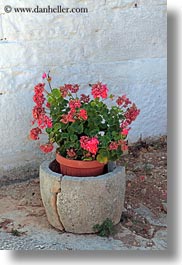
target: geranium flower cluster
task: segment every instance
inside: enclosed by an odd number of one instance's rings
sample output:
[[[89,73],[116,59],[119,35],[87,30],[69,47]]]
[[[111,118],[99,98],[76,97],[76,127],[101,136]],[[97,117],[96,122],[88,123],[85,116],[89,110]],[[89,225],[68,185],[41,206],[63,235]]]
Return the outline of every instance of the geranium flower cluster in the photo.
[[[51,77],[44,72],[42,78],[47,80],[50,92],[46,91],[44,83],[40,83],[34,87],[34,91],[33,100],[35,104],[32,111],[33,120],[32,124],[37,126],[30,131],[30,138],[34,140],[39,140],[39,137],[45,129],[49,137],[49,142],[39,147],[44,152],[51,152],[53,149],[53,144],[54,142],[58,144],[58,148],[57,150],[61,155],[70,159],[87,160],[95,160],[102,161],[114,160],[120,157],[123,151],[127,150],[127,138],[130,128],[131,123],[136,119],[140,112],[140,111],[133,102],[125,95],[120,96],[115,99],[115,95],[109,95],[107,85],[100,82],[91,85],[91,96],[80,92],[80,86],[77,84],[65,84],[56,88],[52,89],[51,84]],[[104,101],[104,99],[108,99],[112,100],[112,105],[116,105],[109,107]]]
[[[102,82],[98,82],[97,84],[92,85],[92,90],[91,94],[92,94],[94,98],[98,98],[103,97],[101,98],[106,99],[108,96],[108,89],[106,85],[101,83]]]
[[[52,152],[52,151],[54,148],[53,144],[51,143],[46,143],[48,144],[40,145],[40,150],[45,153],[47,153]]]
[[[129,125],[130,124],[136,119],[140,112],[139,108],[138,110],[135,104],[133,103],[131,107],[127,109],[127,110],[125,114],[126,121]]]
[[[60,87],[60,90],[63,98],[65,98],[70,92],[73,93],[77,93],[79,89],[79,85],[77,84],[71,85],[73,84],[65,84],[65,85]]]
[[[30,138],[33,140],[38,140],[39,138],[39,134],[43,133],[42,132],[40,129],[41,128],[35,127],[37,128],[33,128],[30,132]]]
[[[128,147],[127,142],[126,142],[123,140],[119,140],[117,141],[112,141],[109,146],[109,150],[112,151],[113,150],[117,150],[119,148],[123,151],[129,150],[128,149]]]
[[[70,112],[69,110],[68,114],[63,114],[61,119],[60,121],[65,124],[69,123],[70,122],[75,122],[77,118],[78,119],[83,120],[87,120],[88,116],[87,115],[87,111],[84,109],[78,109],[81,107],[81,103],[79,99],[71,99],[69,102]]]
[[[125,109],[130,103],[131,105],[131,100],[130,102],[129,98],[125,97],[127,96],[125,95],[121,96],[120,98],[120,95],[116,101],[116,103],[120,106],[124,107]]]
[[[72,148],[68,149],[67,150],[67,156],[70,158],[75,159],[77,156],[75,150]]]
[[[39,83],[39,84],[35,86],[34,91],[33,101],[34,101],[36,105],[34,107],[32,111],[32,115],[34,119],[33,121],[33,125],[37,120],[38,127],[41,129],[43,129],[47,127],[50,128],[52,127],[52,122],[50,118],[46,115],[45,108],[43,107],[44,101],[45,103],[44,90],[45,84],[41,83]]]
[[[35,103],[36,104],[33,108],[32,112],[33,120],[32,122],[33,126],[36,122],[38,126],[34,128],[30,131],[30,138],[33,140],[39,140],[39,135],[42,134],[42,129],[49,128],[53,127],[52,126],[52,121],[46,114],[45,108],[44,105],[46,99],[45,98],[44,93],[45,89],[45,85],[44,83],[40,83],[34,87],[34,91],[33,100]],[[49,143],[48,144],[40,146],[40,149],[45,152],[51,152],[53,148],[53,145]],[[46,106],[49,107],[48,102],[47,101]]]
[[[126,108],[127,108],[124,115],[125,119],[121,124],[120,126],[122,130],[121,133],[124,137],[124,135],[127,136],[129,131],[132,128],[127,128],[137,117],[139,115],[140,111],[136,106],[134,103],[129,107],[129,106],[132,102],[124,95],[124,96],[118,98],[116,101],[118,105],[123,107]]]
[[[99,142],[97,138],[95,137],[90,138],[87,136],[82,136],[80,139],[80,144],[83,149],[90,152],[91,154],[96,155],[96,154],[98,150],[98,146]]]

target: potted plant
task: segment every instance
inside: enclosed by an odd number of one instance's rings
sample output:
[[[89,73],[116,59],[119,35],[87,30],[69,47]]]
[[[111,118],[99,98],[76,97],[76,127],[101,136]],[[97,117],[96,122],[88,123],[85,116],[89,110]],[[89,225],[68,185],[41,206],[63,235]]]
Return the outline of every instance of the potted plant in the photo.
[[[40,188],[42,200],[45,208],[48,220],[51,225],[59,230],[76,233],[96,233],[94,229],[95,225],[104,223],[108,218],[113,224],[117,224],[120,220],[124,203],[125,189],[125,168],[120,166],[114,167],[110,166],[111,163],[121,157],[123,151],[127,150],[127,138],[131,123],[135,120],[140,111],[125,95],[119,96],[109,95],[107,85],[100,82],[94,84],[90,84],[90,91],[89,95],[83,94],[78,84],[65,84],[57,88],[52,88],[51,83],[51,78],[49,74],[44,73],[42,78],[48,82],[48,90],[44,81],[34,87],[34,91],[33,100],[35,104],[32,111],[33,120],[30,135],[31,140],[38,140],[45,132],[48,136],[48,142],[44,144],[40,144],[40,149],[46,153],[53,151],[56,144],[56,159],[60,164],[60,169],[57,171],[51,167],[56,162],[45,161],[40,166]]]
[[[32,111],[33,120],[32,123],[33,127],[30,132],[30,138],[33,140],[39,140],[41,134],[45,131],[48,136],[48,143],[40,145],[40,149],[45,153],[53,151],[55,142],[57,144],[56,155],[56,159],[60,164],[61,174],[73,176],[96,176],[103,173],[104,165],[111,161],[115,161],[120,158],[124,150],[127,150],[127,136],[130,129],[130,125],[136,118],[140,111],[125,95],[116,97],[112,94],[108,95],[108,86],[100,82],[94,84],[90,84],[90,95],[86,95],[80,92],[80,88],[78,84],[65,84],[57,88],[52,88],[51,83],[51,78],[49,74],[44,73],[42,78],[48,82],[49,91],[45,88],[45,83],[39,83],[34,88],[33,100],[35,104]]]

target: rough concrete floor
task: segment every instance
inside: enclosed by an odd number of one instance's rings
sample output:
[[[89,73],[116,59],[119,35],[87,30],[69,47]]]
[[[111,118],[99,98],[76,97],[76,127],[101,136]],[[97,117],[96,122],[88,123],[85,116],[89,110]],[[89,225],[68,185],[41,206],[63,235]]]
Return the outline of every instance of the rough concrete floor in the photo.
[[[0,193],[0,249],[19,250],[34,250],[38,249],[43,250],[132,250],[167,250],[167,232],[165,216],[163,216],[163,223],[161,224],[159,219],[159,230],[155,232],[152,238],[150,239],[145,238],[134,233],[127,228],[122,226],[121,223],[116,226],[117,233],[115,235],[108,238],[103,238],[94,234],[84,235],[79,235],[68,233],[62,233],[50,226],[47,220],[40,196],[39,185],[39,179],[33,179],[28,181],[7,185],[1,186]],[[144,212],[141,208],[141,215]]]

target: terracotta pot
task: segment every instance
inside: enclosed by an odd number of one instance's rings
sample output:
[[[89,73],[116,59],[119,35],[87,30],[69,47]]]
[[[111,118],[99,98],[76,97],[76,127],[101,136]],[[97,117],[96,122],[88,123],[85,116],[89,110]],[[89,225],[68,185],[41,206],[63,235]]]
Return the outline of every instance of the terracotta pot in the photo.
[[[99,162],[95,160],[93,161],[89,161],[73,160],[62,157],[60,154],[56,153],[56,159],[59,164],[60,164],[60,168],[61,172],[63,175],[74,176],[84,177],[95,176],[101,175],[103,173],[105,164],[103,163],[99,163]]]

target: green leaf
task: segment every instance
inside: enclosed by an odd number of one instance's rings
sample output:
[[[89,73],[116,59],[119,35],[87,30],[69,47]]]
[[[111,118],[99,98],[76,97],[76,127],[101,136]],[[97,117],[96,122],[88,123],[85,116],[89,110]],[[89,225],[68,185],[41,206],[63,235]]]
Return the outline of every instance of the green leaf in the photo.
[[[91,161],[93,159],[90,157],[82,159],[85,161]]]
[[[99,154],[104,157],[107,157],[108,155],[108,150],[104,149],[100,149]]]
[[[94,101],[93,101],[90,103],[92,107],[95,107],[96,106],[96,102]]]
[[[100,154],[98,154],[96,160],[97,158],[97,161],[101,163],[106,163],[104,164],[108,163],[108,157],[107,156],[103,156]]]
[[[52,93],[53,97],[57,99],[61,97],[61,93],[59,89],[53,89],[51,93]]]
[[[75,122],[71,124],[69,128],[70,130],[71,128],[71,132],[73,129],[73,131],[78,133],[79,134],[83,133],[83,124],[80,123],[80,124],[76,122]]]
[[[94,129],[89,132],[89,136],[92,137],[96,135],[97,135],[100,130],[99,128],[96,128]]]
[[[53,128],[55,132],[56,131],[57,131],[61,129],[62,128],[62,124],[60,123],[56,123]]]
[[[70,136],[70,140],[73,142],[77,141],[78,140],[78,136],[74,134],[71,134]]]
[[[54,98],[51,96],[48,97],[48,102],[51,103],[53,103],[54,102]]]
[[[46,133],[50,134],[52,132],[52,128],[47,128],[45,129]]]
[[[69,134],[67,133],[61,133],[61,138],[64,139],[68,139],[69,138]]]

